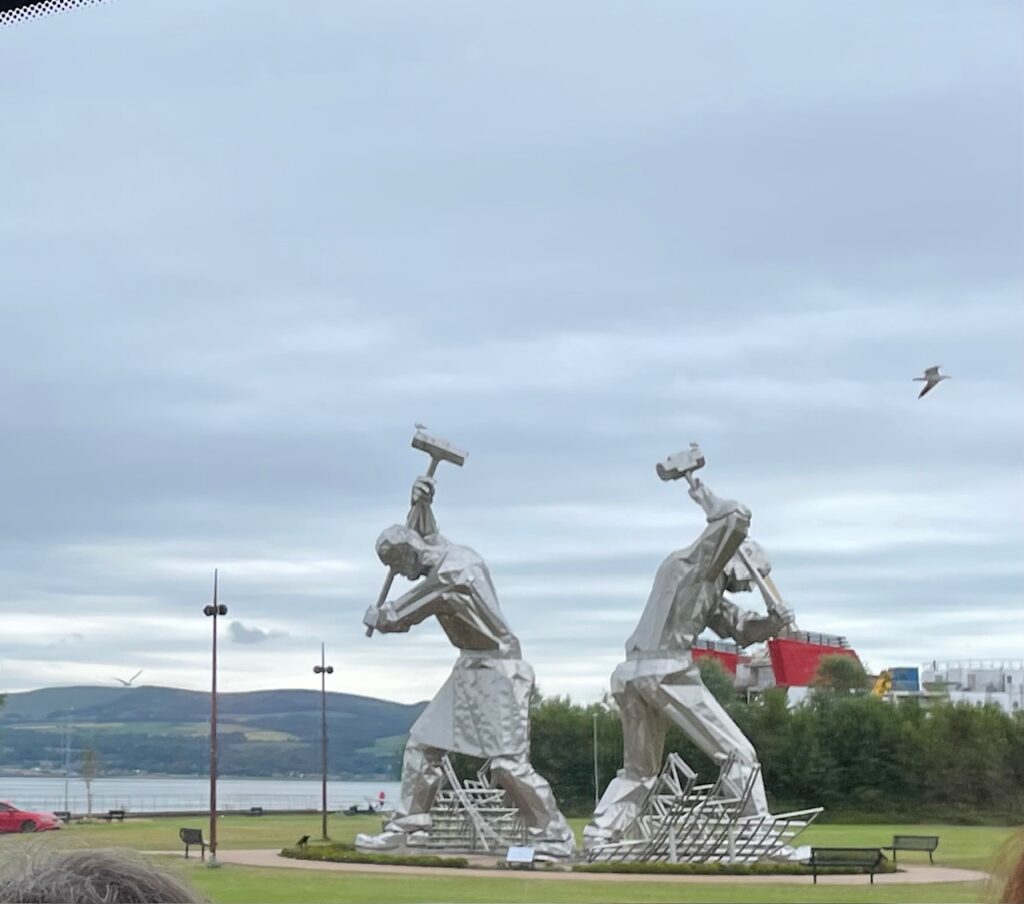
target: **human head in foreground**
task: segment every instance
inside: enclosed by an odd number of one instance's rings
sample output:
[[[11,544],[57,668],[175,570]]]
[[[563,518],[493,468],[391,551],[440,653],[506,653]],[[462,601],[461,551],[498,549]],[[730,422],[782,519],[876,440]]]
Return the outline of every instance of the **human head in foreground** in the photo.
[[[999,899],[1000,904],[1024,904],[1024,832],[1017,834],[1007,846],[1014,853],[1019,850],[1019,854],[1016,858],[1015,863],[1011,862],[1008,877]]]
[[[159,904],[205,904],[206,899],[180,879],[152,865],[140,856],[131,852],[108,850],[79,850],[66,852],[53,852],[27,857],[25,861],[0,875],[0,904]]]

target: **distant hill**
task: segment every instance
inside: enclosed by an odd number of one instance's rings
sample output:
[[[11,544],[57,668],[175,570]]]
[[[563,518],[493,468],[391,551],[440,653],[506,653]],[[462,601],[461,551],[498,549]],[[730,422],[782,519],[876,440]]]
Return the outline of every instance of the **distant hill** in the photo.
[[[103,774],[155,773],[184,775],[205,773],[208,767],[210,694],[167,687],[103,687],[75,686],[9,694],[0,710],[0,770],[63,771],[66,737],[70,738],[71,769],[74,773],[85,749],[97,752]],[[273,690],[218,694],[219,771],[225,775],[272,776],[320,775],[321,694],[314,690]],[[389,778],[397,775],[400,753],[410,727],[427,704],[408,705],[348,694],[328,693],[327,704],[330,773],[343,778]]]

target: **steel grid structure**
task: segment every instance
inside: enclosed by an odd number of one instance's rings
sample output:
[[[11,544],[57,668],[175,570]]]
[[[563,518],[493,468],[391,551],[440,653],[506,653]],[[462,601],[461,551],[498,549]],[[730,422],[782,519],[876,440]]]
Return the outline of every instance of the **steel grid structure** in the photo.
[[[726,777],[732,766],[732,755],[725,760],[714,783],[698,785],[696,772],[677,754],[671,752],[634,822],[623,832],[622,839],[592,846],[586,853],[591,862],[643,862],[698,863],[707,862],[752,863],[767,859],[786,859],[792,850],[790,842],[823,811],[820,807],[780,814],[743,815],[759,773],[752,774],[740,794],[730,793]]]
[[[492,785],[489,774],[489,761],[484,763],[475,780],[460,781],[449,759],[446,755],[442,760],[443,779],[430,811],[431,828],[409,835],[408,846],[452,851],[483,852],[503,851],[512,846],[528,844],[530,834],[518,807],[512,803],[508,794],[503,788]]]

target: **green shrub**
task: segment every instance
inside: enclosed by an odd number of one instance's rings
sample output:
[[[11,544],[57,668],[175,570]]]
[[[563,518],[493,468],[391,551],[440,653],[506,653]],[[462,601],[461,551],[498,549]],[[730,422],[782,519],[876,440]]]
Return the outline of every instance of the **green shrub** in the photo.
[[[357,851],[351,843],[334,843],[321,845],[308,845],[302,848],[292,847],[282,849],[281,856],[295,859],[364,864],[372,864],[400,866],[467,868],[470,862],[464,857],[444,857],[427,854],[405,855],[397,855]]]

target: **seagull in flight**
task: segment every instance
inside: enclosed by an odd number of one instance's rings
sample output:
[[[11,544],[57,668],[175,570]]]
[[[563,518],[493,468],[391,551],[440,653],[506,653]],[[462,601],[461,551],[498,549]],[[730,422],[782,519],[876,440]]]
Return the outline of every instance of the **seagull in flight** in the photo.
[[[141,669],[134,674],[131,678],[127,680],[114,676],[112,676],[112,680],[118,681],[124,686],[128,687],[132,686],[132,682],[141,674],[143,670]]]
[[[913,381],[922,381],[926,384],[922,389],[918,397],[919,399],[929,392],[940,382],[951,378],[950,376],[940,374],[939,372],[941,365],[930,367],[925,369],[923,376],[913,378]]]

